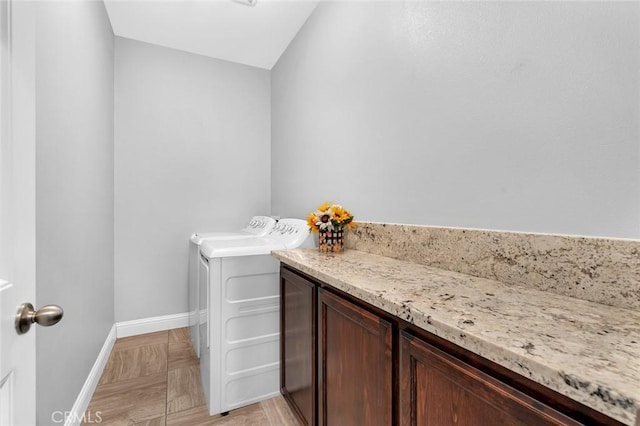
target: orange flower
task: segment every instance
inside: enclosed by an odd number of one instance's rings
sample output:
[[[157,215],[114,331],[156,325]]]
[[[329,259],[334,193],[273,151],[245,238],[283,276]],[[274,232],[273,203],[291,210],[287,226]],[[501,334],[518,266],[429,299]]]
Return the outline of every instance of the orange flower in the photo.
[[[317,208],[317,211],[324,212],[328,210],[331,206],[331,202],[329,201],[325,201],[325,203],[324,203]]]
[[[307,218],[307,223],[309,227],[309,231],[317,233],[318,231],[318,226],[316,225],[317,219],[316,215],[313,213],[309,213],[308,217]]]

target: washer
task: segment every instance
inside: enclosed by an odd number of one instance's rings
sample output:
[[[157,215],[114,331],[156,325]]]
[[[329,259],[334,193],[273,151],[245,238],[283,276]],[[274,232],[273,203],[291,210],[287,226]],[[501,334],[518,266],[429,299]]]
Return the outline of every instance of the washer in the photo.
[[[206,321],[200,323],[201,353],[200,362],[202,383],[210,415],[222,413],[278,395],[280,386],[279,353],[279,262],[269,254],[273,250],[287,249],[313,245],[306,221],[297,219],[281,219],[267,236],[241,240],[219,241],[209,241],[202,244],[200,250],[200,289],[206,289],[209,293],[200,295],[208,301]]]
[[[254,216],[245,227],[238,231],[230,232],[195,233],[190,236],[190,244],[188,282],[189,318],[190,335],[193,346],[197,356],[200,357],[199,330],[198,332],[199,316],[202,310],[199,298],[200,292],[198,285],[198,269],[199,249],[203,242],[215,240],[230,240],[245,239],[260,236],[265,236],[272,230],[276,223],[275,219],[265,216]]]

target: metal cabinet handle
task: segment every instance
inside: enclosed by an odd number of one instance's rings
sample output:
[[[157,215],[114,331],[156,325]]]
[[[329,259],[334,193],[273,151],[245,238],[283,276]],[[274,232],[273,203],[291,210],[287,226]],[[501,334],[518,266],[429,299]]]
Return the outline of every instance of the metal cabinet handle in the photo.
[[[20,335],[30,331],[31,324],[36,323],[42,326],[48,327],[57,324],[62,318],[64,312],[62,308],[56,305],[46,305],[37,310],[36,311],[31,303],[23,303],[19,308],[16,315],[15,324],[16,331]]]

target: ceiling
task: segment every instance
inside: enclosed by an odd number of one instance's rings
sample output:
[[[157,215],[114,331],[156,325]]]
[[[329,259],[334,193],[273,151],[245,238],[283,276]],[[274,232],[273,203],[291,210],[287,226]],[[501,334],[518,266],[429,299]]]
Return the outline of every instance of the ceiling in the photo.
[[[315,8],[319,0],[257,0],[256,6],[249,6],[241,0],[104,0],[115,35],[211,57],[266,69],[271,69]]]

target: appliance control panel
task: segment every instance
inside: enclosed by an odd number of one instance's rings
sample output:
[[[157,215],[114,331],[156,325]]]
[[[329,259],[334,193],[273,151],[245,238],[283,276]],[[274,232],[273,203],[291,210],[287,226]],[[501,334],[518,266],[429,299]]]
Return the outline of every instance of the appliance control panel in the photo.
[[[305,220],[290,218],[285,218],[279,220],[266,237],[272,240],[284,244],[288,248],[297,248],[305,241],[309,234],[309,228]]]
[[[266,235],[276,225],[276,221],[273,218],[265,216],[254,216],[242,231],[250,233],[256,235]]]

